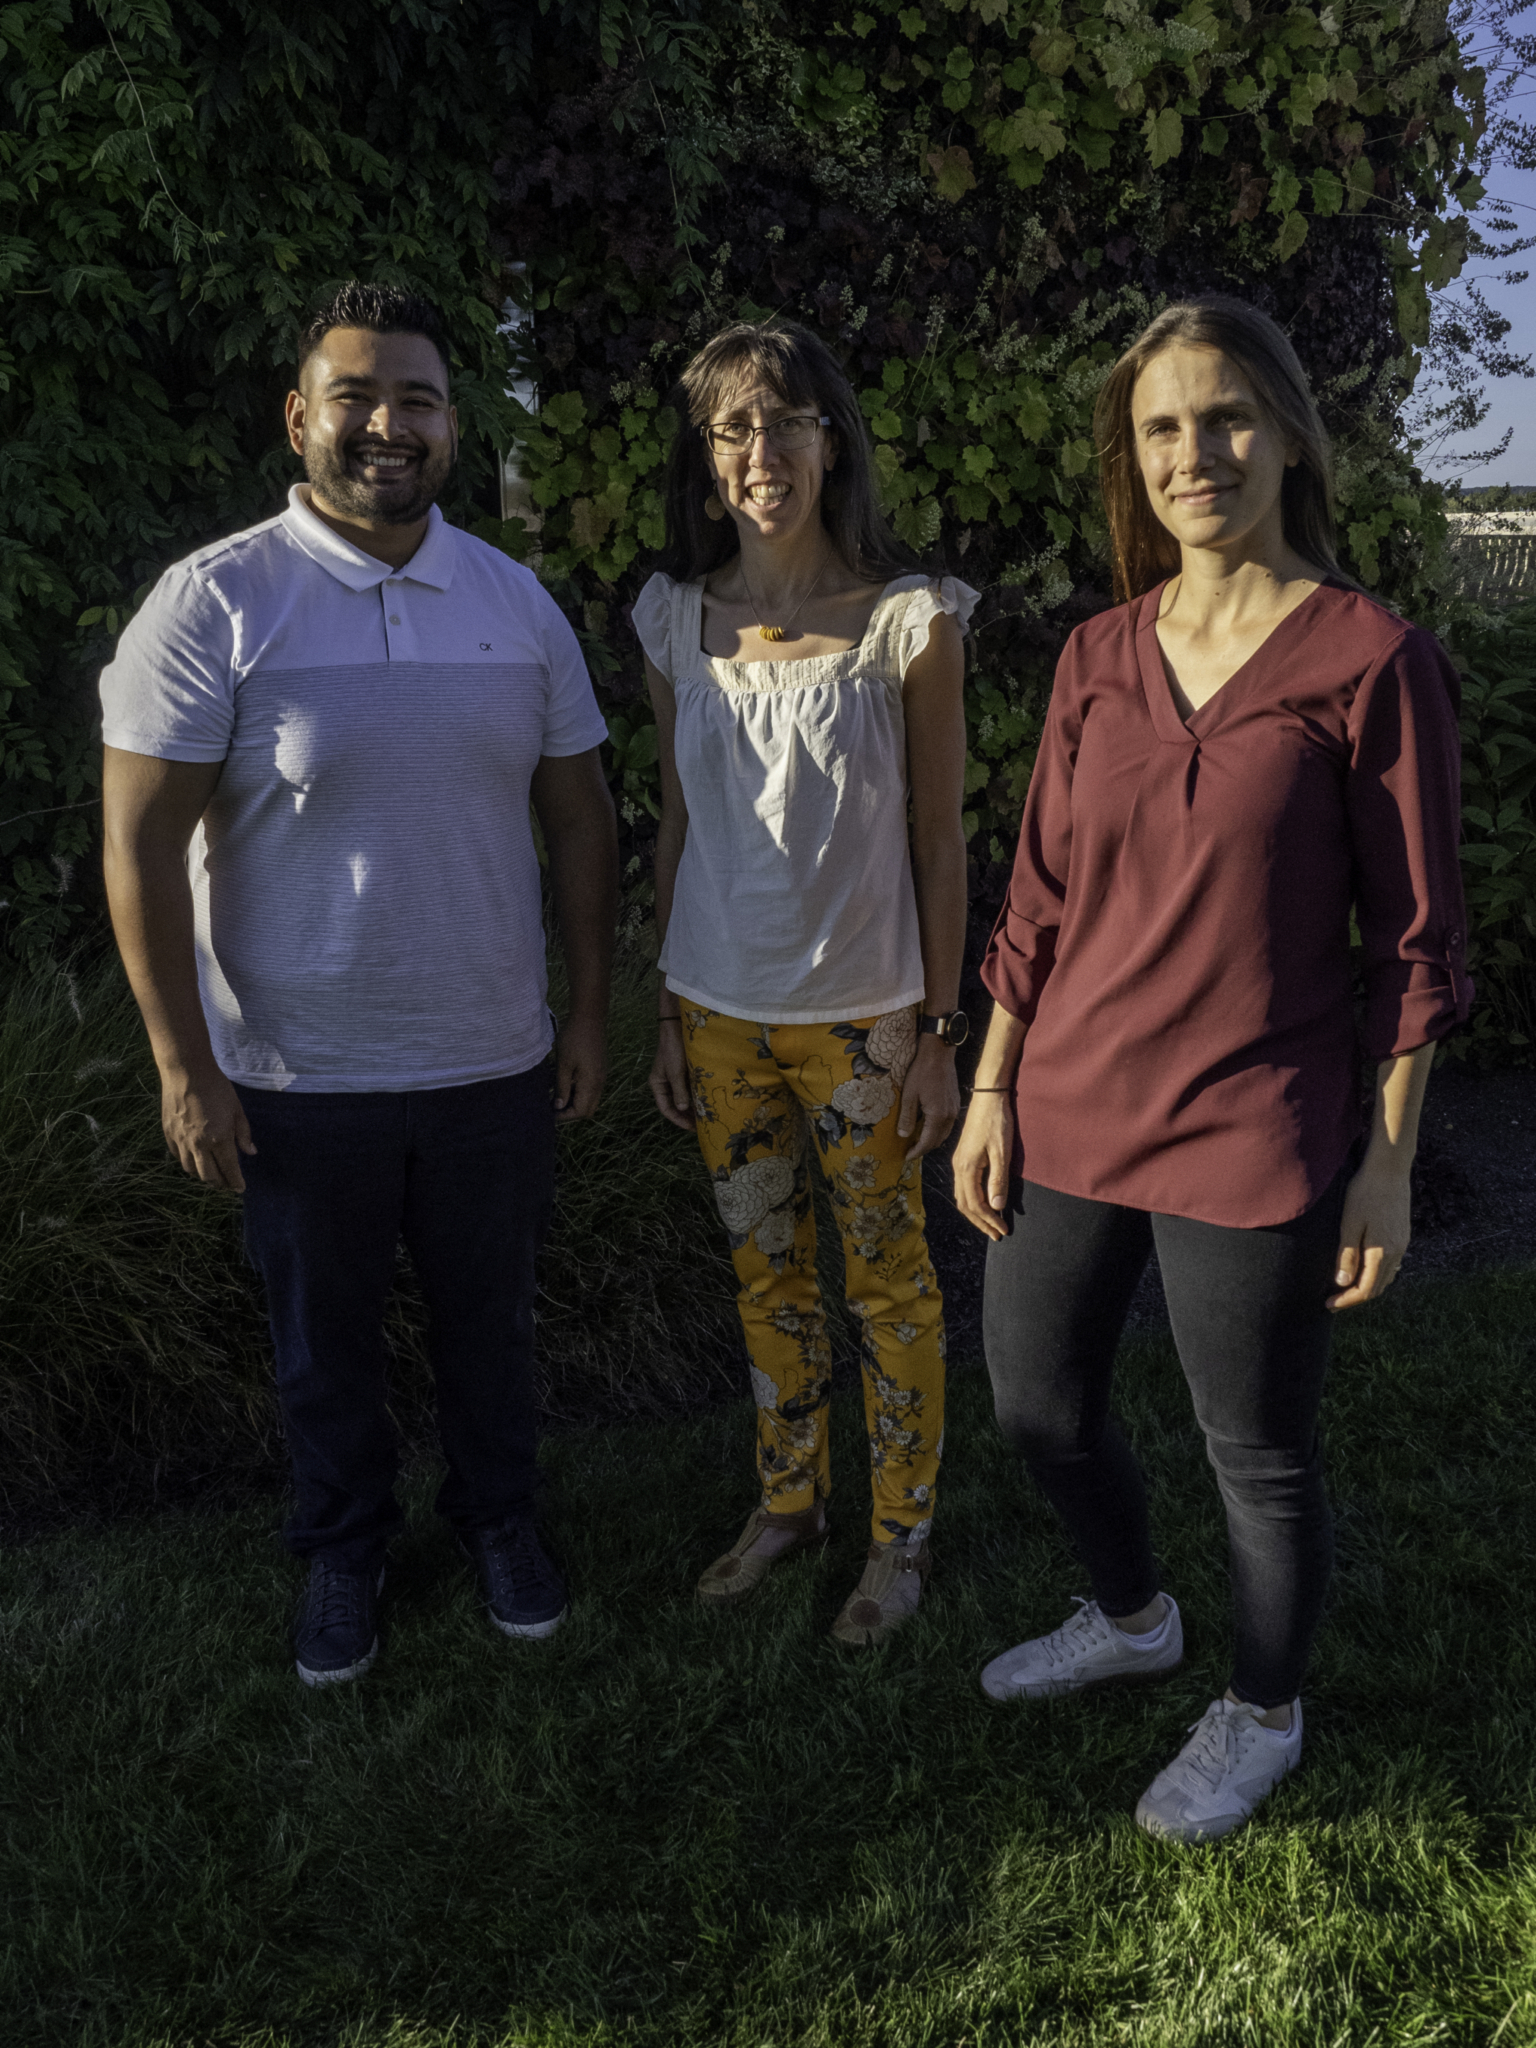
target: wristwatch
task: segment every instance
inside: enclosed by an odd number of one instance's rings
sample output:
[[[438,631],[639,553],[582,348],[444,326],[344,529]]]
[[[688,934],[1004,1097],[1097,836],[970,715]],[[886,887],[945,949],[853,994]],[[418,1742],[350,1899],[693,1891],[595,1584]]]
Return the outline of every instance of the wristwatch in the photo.
[[[919,1022],[919,1033],[935,1034],[942,1042],[956,1048],[965,1042],[969,1034],[969,1020],[967,1014],[959,1009],[946,1014],[934,1015],[922,1015]]]

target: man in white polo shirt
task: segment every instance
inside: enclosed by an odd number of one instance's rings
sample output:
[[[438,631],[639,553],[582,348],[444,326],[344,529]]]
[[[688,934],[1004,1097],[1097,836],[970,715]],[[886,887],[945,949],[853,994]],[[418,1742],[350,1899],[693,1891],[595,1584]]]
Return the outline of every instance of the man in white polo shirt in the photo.
[[[510,1636],[547,1637],[566,1612],[565,1585],[534,1530],[533,1263],[552,1195],[554,1121],[592,1114],[600,1092],[618,873],[613,812],[597,749],[607,734],[571,627],[530,572],[444,521],[435,503],[457,456],[446,339],[434,308],[401,290],[346,285],[304,330],[287,429],[308,473],[279,517],[200,550],[164,573],[103,673],[106,876],[115,931],[160,1069],[165,1137],[187,1172],[245,1193],[245,1243],[265,1283],[296,1496],[286,1540],[311,1569],[294,1639],[299,1675],[311,1685],[358,1677],[375,1658],[386,1543],[398,1524],[395,1439],[386,1414],[383,1312],[402,1236],[424,1289],[446,1475],[437,1503],[466,1547],[494,1622]],[[572,992],[551,1067],[539,864],[530,827],[530,798],[542,829]]]

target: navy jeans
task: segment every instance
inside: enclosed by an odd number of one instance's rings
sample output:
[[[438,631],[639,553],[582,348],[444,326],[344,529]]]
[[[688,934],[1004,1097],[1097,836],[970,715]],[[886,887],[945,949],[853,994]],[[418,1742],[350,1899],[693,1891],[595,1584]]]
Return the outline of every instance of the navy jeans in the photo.
[[[549,1070],[543,1065],[520,1075],[458,1087],[414,1092],[296,1093],[239,1089],[258,1151],[244,1162],[246,1250],[264,1281],[276,1359],[277,1385],[294,1474],[297,1504],[284,1534],[293,1553],[360,1570],[376,1562],[402,1517],[394,1496],[398,1449],[387,1412],[383,1315],[403,1237],[426,1298],[439,1430],[448,1470],[436,1506],[453,1525],[467,1529],[530,1514],[536,1482],[536,1422],[533,1371],[535,1259],[552,1203],[554,1139]]]
[[[1241,1229],[1158,1215],[1014,1183],[1009,1237],[988,1247],[984,1314],[985,1347],[999,1425],[1067,1526],[1105,1614],[1122,1618],[1148,1605],[1159,1590],[1141,1471],[1109,1408],[1115,1352],[1136,1285],[1155,1245],[1177,1349],[1226,1509],[1235,1614],[1234,1693],[1268,1710],[1296,1697],[1325,1599],[1333,1558],[1331,1517],[1324,1487],[1318,1419],[1332,1333],[1325,1298],[1332,1290],[1347,1169],[1300,1219],[1273,1228]]]

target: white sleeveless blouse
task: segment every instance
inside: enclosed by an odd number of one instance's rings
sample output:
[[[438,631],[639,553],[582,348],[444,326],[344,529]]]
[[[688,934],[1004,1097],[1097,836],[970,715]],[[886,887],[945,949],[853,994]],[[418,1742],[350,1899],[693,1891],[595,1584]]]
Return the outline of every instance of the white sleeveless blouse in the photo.
[[[900,577],[882,591],[859,647],[829,655],[743,664],[702,652],[702,580],[681,584],[657,573],[632,607],[635,630],[648,657],[673,686],[677,707],[675,753],[689,820],[670,923],[659,961],[670,990],[707,1009],[764,1024],[834,1023],[887,1013],[922,1001],[924,980],[908,840],[906,750],[902,687],[907,665],[926,645],[931,620],[941,612],[957,616],[964,632],[979,594],[953,578]]]

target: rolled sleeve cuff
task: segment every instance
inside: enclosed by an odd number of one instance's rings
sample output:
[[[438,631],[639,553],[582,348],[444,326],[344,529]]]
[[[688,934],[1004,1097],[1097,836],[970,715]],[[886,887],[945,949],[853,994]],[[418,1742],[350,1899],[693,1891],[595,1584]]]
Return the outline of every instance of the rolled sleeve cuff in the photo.
[[[988,991],[1006,1012],[1024,1023],[1032,1022],[1044,984],[1054,964],[1057,929],[1039,926],[1005,908],[997,922],[981,970],[981,978]]]
[[[1368,1056],[1377,1062],[1402,1056],[1441,1039],[1469,1015],[1475,992],[1471,977],[1456,963],[1396,962],[1372,974],[1367,995],[1363,1035]]]

